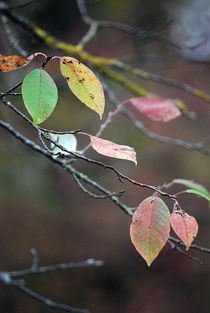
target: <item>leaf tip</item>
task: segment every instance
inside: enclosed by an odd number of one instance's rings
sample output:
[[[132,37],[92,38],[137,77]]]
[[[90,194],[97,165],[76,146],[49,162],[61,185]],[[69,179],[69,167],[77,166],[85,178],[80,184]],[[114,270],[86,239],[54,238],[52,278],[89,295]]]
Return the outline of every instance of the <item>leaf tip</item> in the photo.
[[[190,247],[190,244],[186,245],[185,244],[186,251],[189,251]]]
[[[146,260],[147,266],[150,267],[153,261],[154,260]]]

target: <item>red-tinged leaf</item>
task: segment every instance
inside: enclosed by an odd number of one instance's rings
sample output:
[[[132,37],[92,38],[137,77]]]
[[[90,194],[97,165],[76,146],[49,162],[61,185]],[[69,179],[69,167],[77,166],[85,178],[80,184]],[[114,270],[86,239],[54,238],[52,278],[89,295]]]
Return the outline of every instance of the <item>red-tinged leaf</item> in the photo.
[[[137,98],[132,98],[128,100],[138,111],[142,113],[149,118],[156,121],[168,122],[169,121],[176,118],[182,114],[176,105],[176,100],[166,99],[161,98],[157,97],[135,97]]]
[[[134,149],[132,147],[124,145],[120,145],[110,141],[97,137],[88,134],[83,132],[79,133],[85,135],[89,136],[91,143],[92,148],[97,152],[102,155],[115,158],[128,160],[134,162],[136,166],[137,164],[136,153]]]
[[[186,250],[189,250],[190,246],[197,234],[198,230],[198,226],[197,222],[195,218],[180,210],[175,210],[171,215],[170,221],[172,228],[176,234],[183,242],[185,244]]]
[[[136,249],[146,262],[149,267],[151,264],[158,255],[165,245],[169,237],[170,227],[170,213],[166,205],[161,198],[157,197],[149,197],[142,202],[134,213],[131,224],[130,229],[130,234],[131,240]]]
[[[17,69],[18,68],[25,66],[31,61],[19,55],[12,55],[8,56],[0,55],[0,71],[5,72],[9,72]]]

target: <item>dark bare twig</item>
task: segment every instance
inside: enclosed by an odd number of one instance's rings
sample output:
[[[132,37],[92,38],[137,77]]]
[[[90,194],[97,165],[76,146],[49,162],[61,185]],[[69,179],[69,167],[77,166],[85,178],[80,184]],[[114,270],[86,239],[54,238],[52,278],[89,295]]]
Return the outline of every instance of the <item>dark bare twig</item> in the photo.
[[[21,3],[15,4],[8,4],[5,2],[0,2],[0,10],[7,10],[5,11],[15,10],[21,8],[23,8],[34,3],[40,1],[38,0],[29,0]]]
[[[114,66],[124,71],[142,79],[147,80],[153,81],[159,84],[165,85],[171,87],[184,91],[184,92],[192,95],[199,98],[208,103],[210,103],[210,95],[207,94],[201,90],[200,90],[185,83],[176,80],[161,76],[157,74],[147,72],[142,70],[138,68],[134,68],[128,65],[121,61],[118,61]]]
[[[115,196],[119,197],[120,195],[121,197],[124,192],[125,194],[125,190],[120,190],[122,191],[110,193],[110,195],[98,195],[93,193],[86,189],[80,180],[80,179],[77,178],[75,174],[74,177],[78,185],[81,189],[83,192],[96,199],[104,199],[109,198]],[[84,181],[83,182],[84,184]]]
[[[84,309],[80,309],[69,305],[56,302],[38,293],[27,287],[22,284],[22,281],[11,280],[10,285],[21,291],[29,296],[35,300],[46,305],[51,308],[67,312],[72,313],[89,313],[89,311]]]
[[[210,248],[203,247],[195,244],[192,244],[190,247],[190,248],[198,251],[203,252],[210,254]],[[184,244],[181,240],[170,236],[169,239],[170,241],[174,242],[174,243],[179,245],[183,247],[184,245]]]
[[[172,249],[177,251],[177,252],[182,254],[192,260],[200,264],[203,264],[203,261],[202,261],[198,258],[181,249],[181,247],[179,246],[171,240],[169,238],[168,243],[170,244],[171,248]]]
[[[109,196],[112,192],[107,189],[84,174],[80,172],[75,169],[70,164],[66,164],[65,160],[59,159],[61,158],[56,158],[46,150],[41,148],[41,147],[31,140],[24,136],[19,132],[14,129],[10,124],[0,120],[0,127],[1,127],[9,132],[10,134],[35,151],[49,159],[54,163],[61,166],[64,169],[69,173],[74,176],[75,175],[79,180],[83,181],[91,186],[95,189],[101,192],[105,195]],[[113,202],[126,213],[126,214],[131,215],[130,208],[124,204],[115,196],[111,196],[110,198],[112,202]]]
[[[126,109],[127,108],[122,108],[121,107],[120,112],[124,115],[131,121],[132,125],[136,128],[147,137],[153,140],[158,142],[175,146],[183,149],[199,151],[201,153],[205,155],[210,156],[210,148],[206,147],[205,144],[205,139],[199,142],[195,142],[195,143],[184,141],[180,139],[173,138],[159,135],[153,132],[146,128],[140,120],[136,118],[134,114]],[[110,101],[115,107],[119,105],[119,102],[116,97],[114,93],[109,87],[107,83],[102,79],[104,89]]]
[[[105,263],[101,260],[99,260],[93,259],[92,258],[84,261],[71,262],[61,263],[50,265],[42,266],[38,266],[38,264],[37,263],[35,267],[33,262],[32,265],[30,268],[22,270],[13,271],[9,272],[10,276],[14,278],[15,277],[20,277],[24,276],[24,277],[29,275],[46,273],[59,270],[63,270],[76,268],[89,267],[98,267],[103,265]]]
[[[159,32],[153,30],[145,29],[142,27],[135,27],[122,23],[114,21],[97,20],[92,18],[88,13],[87,7],[85,3],[85,0],[75,0],[78,7],[80,13],[84,22],[85,23],[90,26],[90,28],[88,32],[85,36],[84,42],[82,46],[88,42],[93,38],[96,33],[97,28],[104,28],[115,29],[137,37],[137,38],[141,40],[148,39],[152,39],[158,41],[164,42],[167,44],[177,48],[180,49],[180,47],[179,47],[173,43],[168,39],[162,37]],[[168,23],[163,26],[165,27],[163,28],[168,27]]]
[[[29,275],[40,274],[51,272],[58,270],[62,270],[78,268],[87,267],[98,267],[103,265],[104,263],[103,261],[94,259],[88,259],[84,261],[73,262],[61,263],[43,266],[38,266],[38,256],[36,250],[32,249],[31,248],[31,252],[33,257],[32,266],[26,269],[8,272],[4,271],[0,272],[0,281],[7,285],[12,286],[26,294],[35,300],[48,306],[52,308],[71,313],[88,313],[88,310],[80,309],[69,305],[56,302],[38,293],[26,286],[24,280],[19,280],[13,279],[19,277],[24,277]]]

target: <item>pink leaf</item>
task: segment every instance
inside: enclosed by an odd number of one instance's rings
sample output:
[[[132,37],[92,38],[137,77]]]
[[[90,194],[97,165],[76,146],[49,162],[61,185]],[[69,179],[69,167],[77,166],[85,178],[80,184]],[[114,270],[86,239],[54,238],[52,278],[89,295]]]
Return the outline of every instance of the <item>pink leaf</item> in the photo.
[[[167,122],[181,115],[180,111],[176,105],[176,100],[166,99],[161,98],[157,97],[135,97],[137,98],[132,98],[128,100],[138,111],[142,113],[149,118],[156,121],[160,121]]]
[[[90,137],[91,143],[92,148],[100,154],[106,156],[115,158],[128,160],[134,162],[136,166],[137,164],[136,153],[134,149],[132,147],[124,145],[120,145],[110,141],[97,137],[88,134],[83,132],[80,132],[80,134],[86,135]]]
[[[180,210],[175,210],[171,215],[170,222],[173,229],[176,234],[184,243],[186,247],[186,250],[189,250],[190,246],[192,242],[196,236],[198,231],[198,226],[197,222],[195,218]]]
[[[142,202],[137,209],[134,214],[132,219],[132,223],[130,227],[130,234],[131,240],[136,249],[145,260],[148,266],[152,265],[151,264],[158,255],[162,249],[165,245],[169,237],[170,227],[170,213],[166,205],[161,198],[157,197],[149,197]]]

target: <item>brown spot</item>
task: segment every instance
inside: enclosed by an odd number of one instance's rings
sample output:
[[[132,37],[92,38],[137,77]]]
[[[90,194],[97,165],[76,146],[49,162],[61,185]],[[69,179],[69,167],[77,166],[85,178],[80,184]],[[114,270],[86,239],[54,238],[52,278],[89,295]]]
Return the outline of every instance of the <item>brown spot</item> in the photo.
[[[69,63],[73,64],[73,61],[69,60],[71,61],[66,62],[69,64]]]
[[[95,99],[95,96],[93,94],[89,93],[90,98],[93,100]]]
[[[79,79],[79,83],[84,83],[85,79],[84,78],[80,78],[82,79]]]

